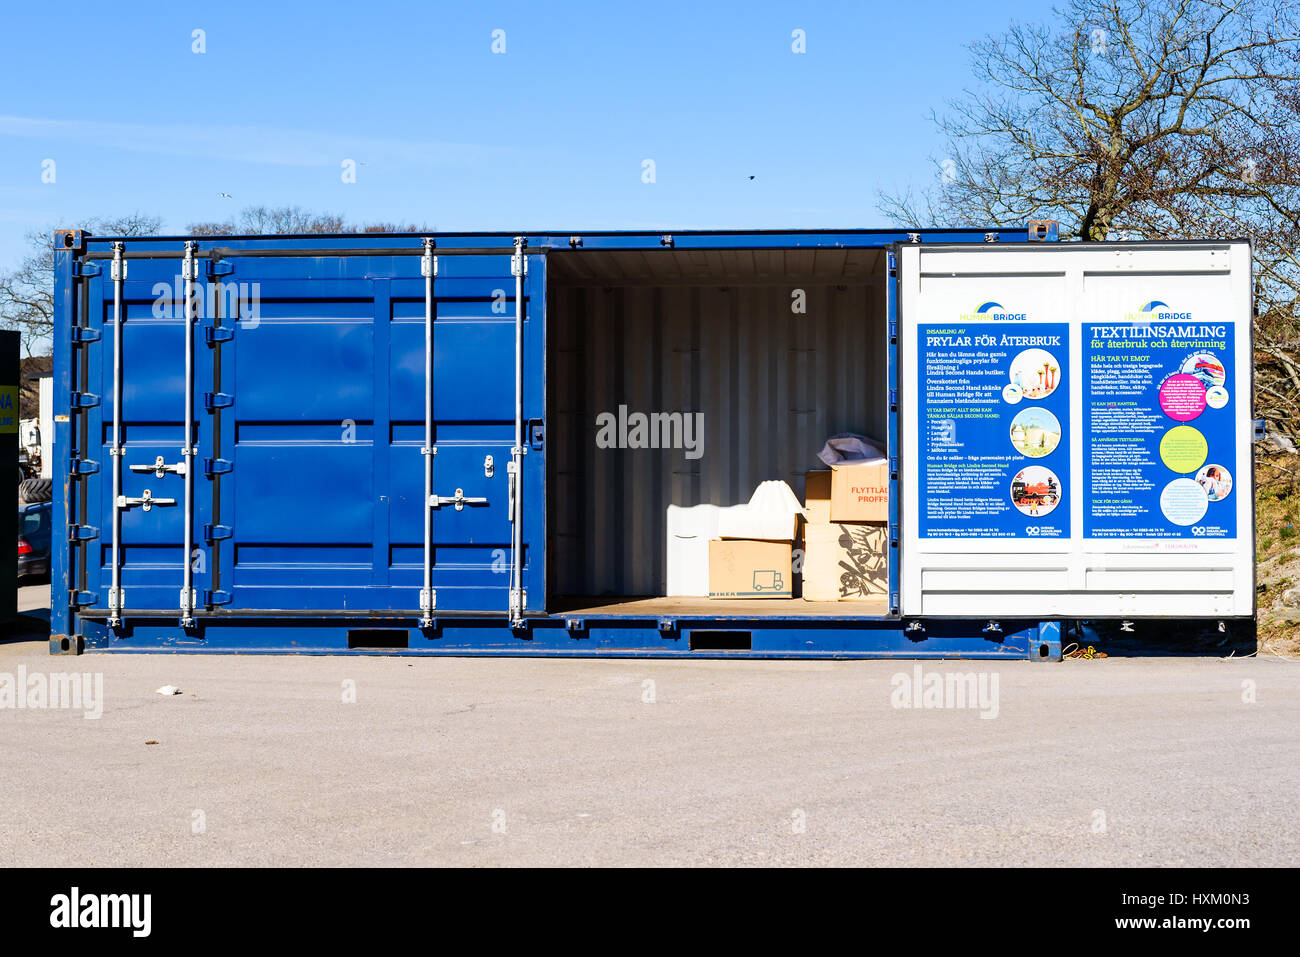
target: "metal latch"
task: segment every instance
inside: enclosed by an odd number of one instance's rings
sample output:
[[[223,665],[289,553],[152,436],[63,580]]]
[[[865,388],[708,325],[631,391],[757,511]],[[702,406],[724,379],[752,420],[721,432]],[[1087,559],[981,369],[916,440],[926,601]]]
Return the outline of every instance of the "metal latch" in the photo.
[[[486,505],[489,500],[485,497],[465,497],[463,489],[457,488],[454,496],[447,497],[434,495],[430,497],[430,505],[434,508],[438,508],[444,505],[454,505],[456,510],[463,510],[465,505]]]
[[[136,464],[128,466],[132,472],[152,472],[160,479],[164,477],[166,473],[170,472],[184,476],[187,467],[183,461],[173,465],[165,464],[164,456],[159,455],[153,465]]]
[[[485,477],[489,478],[493,477],[494,471],[494,457],[490,454],[486,454],[484,461],[484,471]]]
[[[119,509],[127,509],[138,505],[146,512],[150,511],[153,506],[174,506],[177,501],[173,498],[156,498],[152,496],[151,490],[146,488],[139,498],[120,495],[117,502]]]

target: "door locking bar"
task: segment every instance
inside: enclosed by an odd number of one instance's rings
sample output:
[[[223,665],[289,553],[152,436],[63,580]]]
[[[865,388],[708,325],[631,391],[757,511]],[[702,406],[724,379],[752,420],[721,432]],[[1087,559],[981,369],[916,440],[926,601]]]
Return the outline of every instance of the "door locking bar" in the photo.
[[[196,302],[194,297],[197,266],[194,241],[186,241],[183,269],[185,304],[185,398],[184,434],[181,452],[184,459],[184,505],[183,584],[180,594],[180,614],[182,627],[192,627],[194,623],[194,600],[192,556],[193,542],[193,461],[195,454],[193,436],[194,414],[194,324],[197,318]]]
[[[182,476],[186,474],[187,468],[186,463],[180,461],[174,465],[166,465],[164,457],[159,455],[153,465],[143,464],[134,464],[129,466],[132,472],[154,473],[156,477],[162,478],[168,473],[174,473]]]
[[[425,280],[424,441],[421,449],[424,465],[424,512],[423,517],[424,535],[423,576],[419,599],[421,615],[420,627],[432,627],[436,598],[432,583],[432,529],[433,509],[439,507],[439,500],[432,493],[434,456],[438,453],[433,441],[433,356],[434,282],[437,272],[437,258],[434,254],[435,240],[426,236],[422,241],[421,274]],[[464,506],[457,504],[458,509]]]
[[[522,582],[523,562],[521,482],[523,459],[526,449],[523,436],[524,296],[524,281],[527,273],[526,238],[518,235],[514,241],[514,253],[511,259],[511,270],[515,280],[515,408],[514,441],[511,451],[512,461],[508,464],[509,510],[512,529],[511,561],[509,595],[509,619],[512,628],[523,627],[524,595]]]
[[[485,497],[465,497],[463,489],[457,488],[454,496],[442,496],[430,495],[429,500],[429,507],[434,509],[449,505],[453,505],[457,511],[463,510],[465,505],[487,505],[489,500]]]
[[[110,456],[112,472],[111,586],[108,593],[109,627],[115,629],[120,626],[124,595],[121,585],[120,540],[121,463],[124,450],[121,443],[122,385],[122,329],[123,285],[127,271],[127,263],[123,257],[124,245],[121,241],[112,244],[113,256],[111,275],[114,287],[113,350],[113,418]]]

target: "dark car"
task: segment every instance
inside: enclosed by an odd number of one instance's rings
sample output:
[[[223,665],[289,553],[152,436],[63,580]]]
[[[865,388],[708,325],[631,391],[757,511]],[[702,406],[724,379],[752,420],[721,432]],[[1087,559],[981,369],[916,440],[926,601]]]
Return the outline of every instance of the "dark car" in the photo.
[[[51,502],[19,505],[18,526],[18,578],[48,576],[50,572],[51,540]]]

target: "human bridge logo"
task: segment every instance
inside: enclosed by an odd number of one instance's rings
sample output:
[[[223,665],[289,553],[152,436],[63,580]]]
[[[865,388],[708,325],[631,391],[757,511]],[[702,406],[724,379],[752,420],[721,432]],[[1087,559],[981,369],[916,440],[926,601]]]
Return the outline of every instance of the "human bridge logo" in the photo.
[[[1190,321],[1193,315],[1189,312],[1175,312],[1166,302],[1154,299],[1144,304],[1137,313],[1129,313],[1124,316],[1125,321],[1139,324],[1157,321]]]
[[[987,301],[978,306],[974,312],[959,315],[961,320],[969,320],[989,319],[994,320],[1027,320],[1027,314],[1008,312],[1003,305],[995,301]]]

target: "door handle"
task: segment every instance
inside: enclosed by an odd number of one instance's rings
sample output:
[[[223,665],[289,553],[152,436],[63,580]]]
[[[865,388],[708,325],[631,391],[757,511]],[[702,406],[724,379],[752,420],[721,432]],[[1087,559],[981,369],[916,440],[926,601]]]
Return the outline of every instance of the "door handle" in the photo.
[[[440,496],[434,495],[430,496],[430,505],[434,508],[439,508],[445,505],[453,505],[456,510],[463,510],[465,505],[487,505],[489,500],[485,497],[465,497],[463,489],[457,488],[454,496]]]
[[[153,497],[150,489],[144,489],[141,497],[118,496],[117,503],[119,509],[128,509],[135,506],[140,506],[144,512],[150,511],[153,506],[174,506],[177,501],[173,498],[157,498]]]

